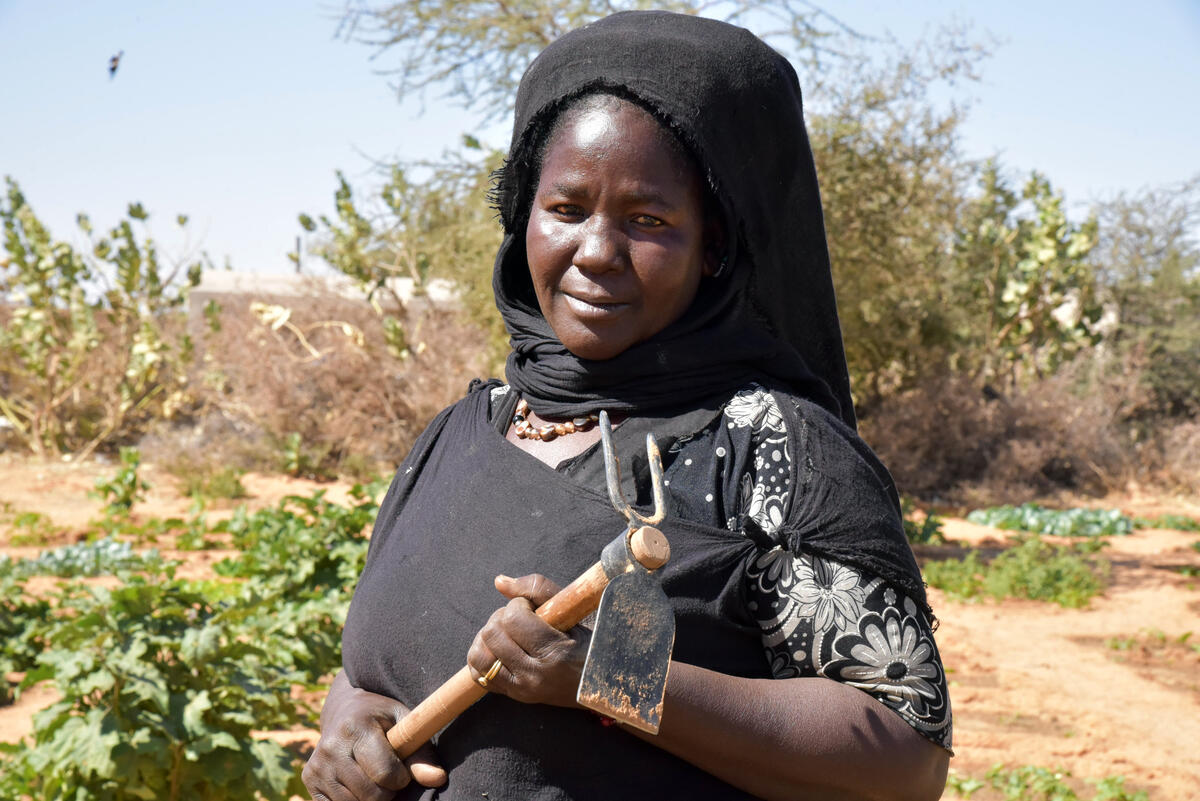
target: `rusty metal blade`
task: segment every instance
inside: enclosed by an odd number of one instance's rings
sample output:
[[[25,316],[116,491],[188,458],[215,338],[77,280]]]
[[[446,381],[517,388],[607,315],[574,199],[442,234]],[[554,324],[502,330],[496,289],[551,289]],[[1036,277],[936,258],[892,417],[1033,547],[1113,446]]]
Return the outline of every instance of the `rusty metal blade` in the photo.
[[[614,577],[603,593],[577,696],[580,705],[650,733],[657,733],[660,725],[664,692],[675,633],[675,622],[672,608],[660,585],[647,573],[636,570]]]

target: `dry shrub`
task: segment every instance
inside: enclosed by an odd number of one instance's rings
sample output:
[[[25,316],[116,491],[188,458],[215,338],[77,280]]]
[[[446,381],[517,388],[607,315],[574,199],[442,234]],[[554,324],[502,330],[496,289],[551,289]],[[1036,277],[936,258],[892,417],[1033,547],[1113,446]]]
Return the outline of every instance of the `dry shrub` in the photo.
[[[143,441],[143,452],[163,462],[180,462],[180,452],[190,454],[184,462],[200,462],[253,469],[282,469],[290,473],[322,477],[340,473],[362,475],[394,469],[425,425],[438,411],[464,394],[469,380],[484,368],[485,336],[452,312],[424,309],[401,318],[412,354],[402,358],[388,350],[379,316],[366,304],[328,294],[277,300],[290,311],[286,324],[274,329],[251,312],[249,299],[223,301],[217,331],[207,327],[197,339],[201,355],[192,385],[197,404],[186,426],[174,426]]]
[[[1140,449],[1146,478],[1150,483],[1194,494],[1200,494],[1200,420],[1187,420],[1166,428]]]
[[[22,367],[13,352],[0,351],[0,397],[17,407],[36,410],[37,428],[47,436],[41,444],[47,455],[86,456],[95,451],[114,456],[120,447],[134,444],[159,421],[173,416],[186,401],[186,378],[183,358],[185,325],[183,314],[172,308],[144,321],[152,327],[161,345],[157,359],[146,369],[139,369],[133,362],[135,320],[132,327],[117,325],[110,314],[97,313],[93,342],[78,365],[63,366],[73,358],[61,342],[42,341],[50,373],[57,373],[54,384]],[[38,453],[38,436],[18,430],[12,422],[0,415],[0,451]],[[11,326],[12,305],[0,303],[0,326]],[[66,311],[56,309],[55,313],[66,318]],[[69,380],[63,378],[63,372],[70,372]]]
[[[1138,470],[1137,447],[1124,420],[1126,410],[1136,403],[1137,382],[1126,377],[1096,377],[1093,364],[1078,362],[1010,397],[989,390],[985,392],[967,378],[949,375],[882,402],[862,424],[863,433],[893,473],[901,492],[953,502],[1021,502],[1065,491],[1096,495],[1124,487]]]

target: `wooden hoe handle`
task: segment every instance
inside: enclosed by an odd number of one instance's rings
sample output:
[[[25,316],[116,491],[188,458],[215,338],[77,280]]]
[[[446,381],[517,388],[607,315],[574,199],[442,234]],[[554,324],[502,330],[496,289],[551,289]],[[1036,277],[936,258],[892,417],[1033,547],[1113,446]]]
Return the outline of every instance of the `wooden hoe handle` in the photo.
[[[405,759],[488,692],[473,679],[469,667],[464,667],[394,725],[387,734],[390,745]],[[566,631],[577,625],[598,607],[603,592],[609,581],[602,564],[598,561],[569,585],[536,610],[537,616],[559,631]],[[644,526],[635,530],[630,537],[630,548],[636,560],[649,570],[657,569],[669,560],[669,546],[665,537],[656,528]]]

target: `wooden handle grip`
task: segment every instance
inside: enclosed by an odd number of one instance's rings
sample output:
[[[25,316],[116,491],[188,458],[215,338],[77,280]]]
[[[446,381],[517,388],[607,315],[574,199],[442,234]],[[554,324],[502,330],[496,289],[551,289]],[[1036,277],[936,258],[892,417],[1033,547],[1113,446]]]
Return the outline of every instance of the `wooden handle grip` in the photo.
[[[473,679],[469,667],[464,667],[413,709],[386,733],[390,744],[402,758],[406,758],[488,692]],[[609,580],[601,563],[597,562],[565,588],[536,610],[536,614],[555,629],[565,631],[577,625],[596,609]],[[669,546],[664,536],[654,527],[641,527],[631,534],[630,547],[636,559],[648,569],[657,569],[669,559]]]

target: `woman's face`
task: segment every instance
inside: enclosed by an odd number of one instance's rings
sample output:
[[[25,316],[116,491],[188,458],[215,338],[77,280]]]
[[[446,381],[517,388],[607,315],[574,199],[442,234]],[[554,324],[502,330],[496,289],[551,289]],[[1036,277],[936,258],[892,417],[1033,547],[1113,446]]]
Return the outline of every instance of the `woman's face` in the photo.
[[[668,143],[667,134],[653,117],[633,103],[618,101],[599,107],[585,107],[564,121],[547,145],[526,234],[528,264],[540,309],[561,343],[578,357],[595,360],[609,359],[657,333],[680,317],[695,297],[702,274],[712,273],[711,255],[706,260],[703,192],[701,182],[691,165]]]

